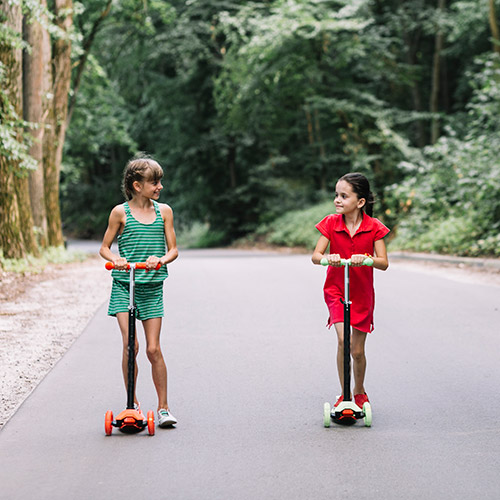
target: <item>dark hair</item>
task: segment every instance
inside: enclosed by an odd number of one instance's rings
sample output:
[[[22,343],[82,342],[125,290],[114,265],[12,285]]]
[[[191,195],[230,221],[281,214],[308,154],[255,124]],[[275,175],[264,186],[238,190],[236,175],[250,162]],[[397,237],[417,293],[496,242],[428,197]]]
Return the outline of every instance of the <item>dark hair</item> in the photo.
[[[148,181],[158,182],[163,176],[163,171],[159,163],[149,157],[142,155],[137,155],[128,162],[123,172],[122,190],[124,195],[127,200],[131,200],[135,192],[133,185],[135,181],[141,182]]]
[[[358,197],[358,199],[365,198],[365,205],[361,208],[368,214],[366,215],[372,216],[373,212],[373,206],[375,202],[374,196],[370,189],[370,185],[368,179],[362,174],[355,172],[346,174],[339,179],[339,181],[344,181],[351,185],[353,191]]]

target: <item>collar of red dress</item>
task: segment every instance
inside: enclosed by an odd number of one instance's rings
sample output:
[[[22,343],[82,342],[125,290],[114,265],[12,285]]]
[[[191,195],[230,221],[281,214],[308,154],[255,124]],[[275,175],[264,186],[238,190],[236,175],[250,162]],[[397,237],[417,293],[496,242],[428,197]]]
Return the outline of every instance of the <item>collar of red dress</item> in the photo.
[[[367,215],[368,214],[363,214],[363,218],[359,228],[356,232],[356,234],[360,232],[368,232],[372,230],[374,225],[373,218]],[[347,228],[342,214],[334,214],[334,219],[333,230],[339,232],[345,231],[350,234]]]

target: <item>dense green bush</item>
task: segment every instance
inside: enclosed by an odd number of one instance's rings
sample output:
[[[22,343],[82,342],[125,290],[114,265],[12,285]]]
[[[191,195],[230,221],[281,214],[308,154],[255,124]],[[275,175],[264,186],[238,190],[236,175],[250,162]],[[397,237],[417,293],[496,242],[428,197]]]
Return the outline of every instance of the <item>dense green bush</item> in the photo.
[[[390,186],[386,192],[390,212],[399,220],[394,247],[420,251],[430,251],[463,255],[500,255],[500,164],[497,159],[500,145],[500,57],[491,56],[477,62],[479,71],[470,77],[475,90],[467,112],[448,127],[447,135],[442,137],[435,146],[424,148],[420,161],[400,165],[405,172],[406,180],[398,185]]]
[[[268,243],[274,245],[279,245],[291,247],[304,247],[310,249],[314,248],[320,235],[314,225],[329,214],[335,211],[332,200],[321,203],[305,209],[291,211],[278,218],[271,223],[262,225],[253,237],[259,239],[263,239]]]

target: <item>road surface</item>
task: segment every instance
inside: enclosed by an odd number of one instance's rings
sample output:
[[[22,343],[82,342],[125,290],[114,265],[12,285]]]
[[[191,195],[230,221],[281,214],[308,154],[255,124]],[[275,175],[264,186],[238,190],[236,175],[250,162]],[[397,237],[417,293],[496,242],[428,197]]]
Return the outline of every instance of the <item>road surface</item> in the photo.
[[[126,499],[217,500],[349,498],[365,499],[500,498],[500,405],[497,393],[500,376],[500,287],[465,283],[392,265],[386,273],[376,272],[375,332],[367,340],[368,369],[366,386],[373,406],[373,427],[322,427],[323,403],[339,394],[335,363],[335,336],[324,327],[328,315],[321,296],[325,269],[312,265],[308,256],[225,251],[185,251],[171,267],[165,290],[166,316],[161,339],[169,370],[169,401],[179,423],[176,429],[157,429],[156,435],[103,435],[104,412],[111,408],[116,414],[126,403],[120,373],[120,338],[115,319],[106,317],[106,304],[101,307],[78,340],[0,432],[0,499]],[[156,401],[143,348],[140,354],[138,393],[144,410],[155,409]]]

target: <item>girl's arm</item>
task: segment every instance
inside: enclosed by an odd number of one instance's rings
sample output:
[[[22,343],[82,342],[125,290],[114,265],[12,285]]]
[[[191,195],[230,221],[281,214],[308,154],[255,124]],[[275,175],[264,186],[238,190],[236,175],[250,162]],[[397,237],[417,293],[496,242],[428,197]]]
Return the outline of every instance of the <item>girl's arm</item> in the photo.
[[[167,247],[167,253],[163,256],[159,258],[156,256],[150,256],[146,261],[147,266],[151,269],[155,269],[158,263],[163,266],[175,260],[178,256],[178,251],[176,243],[176,238],[174,226],[173,210],[167,204],[160,204],[160,209],[164,222],[164,228]]]
[[[340,266],[340,261],[341,259],[339,254],[325,254],[328,248],[330,242],[329,239],[322,235],[319,238],[311,259],[314,264],[318,265],[321,263],[321,259],[325,257],[327,258],[330,265]]]
[[[124,224],[125,218],[125,213],[123,206],[119,205],[114,207],[109,217],[108,226],[104,235],[102,244],[99,253],[105,260],[113,262],[116,269],[126,269],[127,263],[126,259],[114,254],[111,250],[112,243]]]
[[[374,251],[375,255],[372,257],[373,261],[373,267],[377,269],[385,271],[389,266],[387,252],[384,239],[381,239],[374,242]],[[351,261],[353,266],[360,266],[363,262],[367,255],[356,254],[351,257]]]
[[[171,207],[167,205],[163,205],[164,217],[165,236],[167,245],[167,254],[160,259],[160,263],[164,265],[174,261],[178,256],[178,251],[176,243],[176,236],[174,226],[174,222],[173,211]]]

